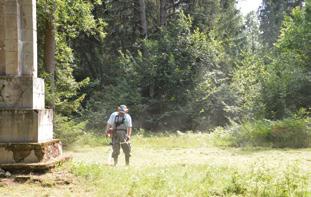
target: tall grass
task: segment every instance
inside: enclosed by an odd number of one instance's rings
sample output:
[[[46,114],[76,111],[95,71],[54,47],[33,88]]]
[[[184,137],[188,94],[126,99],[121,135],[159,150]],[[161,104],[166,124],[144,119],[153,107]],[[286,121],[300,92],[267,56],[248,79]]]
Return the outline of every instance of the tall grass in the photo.
[[[88,182],[95,184],[98,189],[98,196],[269,196],[273,197],[294,196],[311,196],[310,179],[310,173],[306,174],[300,171],[298,166],[293,164],[283,171],[276,169],[270,169],[261,165],[248,169],[242,170],[238,168],[234,168],[205,165],[176,165],[164,167],[158,167],[146,166],[142,168],[115,168],[107,166],[89,165],[78,163],[72,163],[72,173],[83,178]]]
[[[247,196],[251,197],[256,196],[268,197],[299,196],[303,197],[311,196],[311,173],[308,169],[308,160],[301,159],[302,166],[294,160],[285,160],[281,158],[282,165],[278,165],[275,159],[279,152],[273,155],[262,152],[262,157],[253,157],[253,161],[245,159],[247,157],[240,157],[231,147],[227,153],[226,150],[209,147],[209,141],[212,135],[199,133],[195,134],[188,133],[170,134],[166,133],[158,134],[154,134],[142,132],[136,132],[132,139],[134,147],[133,152],[144,151],[147,153],[152,149],[155,159],[151,161],[150,158],[140,154],[134,154],[133,161],[143,160],[143,162],[133,162],[133,166],[127,167],[121,165],[116,167],[109,166],[96,163],[91,164],[71,161],[68,165],[71,173],[78,177],[82,184],[96,190],[97,196],[160,196]],[[199,163],[180,160],[184,155],[175,154],[183,152],[185,154],[197,154],[190,159],[197,159],[203,157],[209,158]],[[93,154],[87,151],[87,159],[98,154]],[[231,157],[231,160],[241,160],[236,162],[231,162],[223,157]],[[227,136],[230,141],[232,136]],[[166,163],[165,159],[171,161]],[[258,127],[263,127],[260,123]],[[189,152],[183,151],[191,149]],[[210,162],[210,159],[216,160]],[[296,158],[300,158],[299,154]]]

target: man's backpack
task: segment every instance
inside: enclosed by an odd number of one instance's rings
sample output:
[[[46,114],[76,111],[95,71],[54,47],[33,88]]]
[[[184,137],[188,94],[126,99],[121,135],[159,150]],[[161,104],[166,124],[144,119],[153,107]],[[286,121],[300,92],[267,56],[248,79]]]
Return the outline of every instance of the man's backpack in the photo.
[[[116,128],[123,124],[124,124],[125,120],[125,117],[124,116],[120,116],[119,115],[115,116],[115,118],[114,123]],[[123,118],[120,118],[121,117]]]

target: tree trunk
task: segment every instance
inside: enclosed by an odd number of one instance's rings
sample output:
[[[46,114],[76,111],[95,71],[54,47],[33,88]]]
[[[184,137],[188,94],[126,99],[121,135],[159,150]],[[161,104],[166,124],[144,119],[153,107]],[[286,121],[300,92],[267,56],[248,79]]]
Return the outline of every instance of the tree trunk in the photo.
[[[55,109],[55,98],[54,100],[55,94],[55,75],[56,65],[55,56],[56,48],[55,31],[55,26],[54,15],[55,9],[54,7],[51,13],[50,13],[45,25],[46,29],[44,37],[44,56],[43,58],[46,72],[49,74],[50,80],[49,82],[51,87],[52,101],[50,108]]]
[[[138,6],[139,17],[140,27],[140,34],[142,38],[147,38],[148,36],[146,12],[145,0],[137,0],[138,2],[137,6]],[[143,43],[141,48],[143,57],[144,57],[144,62],[146,58],[147,59],[148,56],[148,52],[145,47]],[[149,93],[150,97],[153,97],[154,93],[154,83],[151,83],[150,87],[149,88]]]
[[[54,21],[48,20],[46,22],[46,28],[44,42],[44,62],[46,70],[49,74],[51,74],[55,72],[55,64],[56,66],[55,57],[56,44],[55,37],[55,28],[53,22]]]
[[[147,33],[147,26],[146,11],[145,0],[138,0],[139,2],[139,10],[141,30],[141,36],[144,38],[146,38],[148,34]]]
[[[164,26],[165,25],[167,21],[167,17],[166,0],[160,0],[160,26]]]

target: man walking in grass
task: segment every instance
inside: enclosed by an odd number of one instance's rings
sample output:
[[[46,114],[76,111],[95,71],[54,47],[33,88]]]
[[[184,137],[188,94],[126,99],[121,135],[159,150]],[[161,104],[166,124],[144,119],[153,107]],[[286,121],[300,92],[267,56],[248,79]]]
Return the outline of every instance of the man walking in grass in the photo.
[[[118,157],[120,153],[120,147],[121,147],[125,155],[125,161],[126,165],[129,165],[129,159],[131,155],[131,148],[130,141],[132,130],[132,121],[131,117],[128,113],[128,109],[126,105],[120,105],[117,111],[111,114],[109,119],[107,122],[107,129],[106,131],[109,136],[109,131],[112,131],[111,136],[112,134],[112,149],[113,147],[112,157],[114,160],[114,165],[117,165],[118,161]]]

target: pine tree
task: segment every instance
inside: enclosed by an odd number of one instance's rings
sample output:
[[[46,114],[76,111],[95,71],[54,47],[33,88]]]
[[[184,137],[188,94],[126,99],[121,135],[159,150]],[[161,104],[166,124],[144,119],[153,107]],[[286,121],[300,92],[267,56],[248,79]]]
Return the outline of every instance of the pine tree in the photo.
[[[263,44],[270,48],[275,43],[278,38],[280,33],[280,29],[283,22],[284,16],[290,14],[291,11],[294,7],[303,5],[304,0],[286,0],[282,1],[276,0],[263,0],[259,10],[260,16],[259,14],[260,22],[260,29],[263,33],[262,34],[262,40]]]

